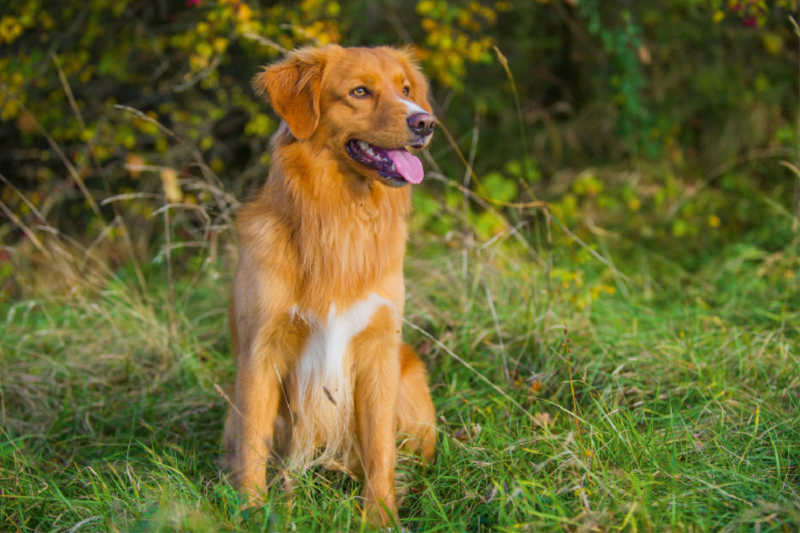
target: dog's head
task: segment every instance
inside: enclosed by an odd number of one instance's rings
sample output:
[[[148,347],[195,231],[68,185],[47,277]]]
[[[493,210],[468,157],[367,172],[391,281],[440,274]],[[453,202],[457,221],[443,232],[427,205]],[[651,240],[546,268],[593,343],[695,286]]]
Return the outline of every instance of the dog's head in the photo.
[[[393,187],[421,183],[424,174],[420,160],[407,150],[426,147],[431,140],[435,122],[427,97],[428,85],[409,52],[389,47],[365,48],[346,48],[331,45],[321,48],[305,48],[290,53],[282,62],[268,67],[254,78],[254,88],[269,98],[276,111],[286,123],[295,139],[326,149],[346,167],[363,176]]]

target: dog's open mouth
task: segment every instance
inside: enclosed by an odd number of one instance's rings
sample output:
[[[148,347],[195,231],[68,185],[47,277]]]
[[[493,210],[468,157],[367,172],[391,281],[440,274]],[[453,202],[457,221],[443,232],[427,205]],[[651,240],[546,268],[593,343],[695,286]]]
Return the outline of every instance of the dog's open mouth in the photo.
[[[397,149],[389,149],[381,148],[359,140],[349,140],[345,147],[348,154],[352,159],[365,166],[376,170],[393,185],[403,185],[407,183],[418,184],[422,182],[424,175],[424,171],[420,160],[403,148]]]

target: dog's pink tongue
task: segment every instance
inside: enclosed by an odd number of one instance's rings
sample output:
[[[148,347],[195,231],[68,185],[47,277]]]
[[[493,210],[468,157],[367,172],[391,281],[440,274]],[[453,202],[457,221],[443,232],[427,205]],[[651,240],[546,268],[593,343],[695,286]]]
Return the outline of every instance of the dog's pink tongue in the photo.
[[[424,172],[422,164],[418,158],[407,151],[403,150],[389,150],[387,154],[394,164],[399,174],[407,181],[413,184],[418,184],[422,182],[424,177]]]

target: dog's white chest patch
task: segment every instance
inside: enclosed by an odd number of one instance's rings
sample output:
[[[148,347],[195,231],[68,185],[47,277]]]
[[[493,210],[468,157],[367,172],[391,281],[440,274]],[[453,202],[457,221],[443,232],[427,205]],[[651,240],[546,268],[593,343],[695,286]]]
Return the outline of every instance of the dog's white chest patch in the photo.
[[[312,332],[307,341],[302,355],[294,371],[293,390],[291,401],[293,413],[292,459],[299,466],[319,462],[326,463],[330,466],[342,466],[351,450],[353,442],[353,405],[352,354],[349,347],[353,338],[367,328],[375,312],[382,306],[394,307],[393,303],[372,292],[365,300],[360,301],[339,314],[333,304],[324,322],[316,317],[308,317]],[[321,455],[314,457],[319,447],[323,447]]]

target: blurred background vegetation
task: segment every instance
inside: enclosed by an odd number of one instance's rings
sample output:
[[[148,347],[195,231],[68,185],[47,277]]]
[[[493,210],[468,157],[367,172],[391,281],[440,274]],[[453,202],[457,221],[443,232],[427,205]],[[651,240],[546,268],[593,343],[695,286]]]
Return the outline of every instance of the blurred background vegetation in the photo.
[[[481,242],[516,229],[531,242],[570,243],[560,249],[580,265],[607,241],[624,260],[626,252],[644,249],[689,272],[701,269],[733,245],[749,259],[766,257],[793,239],[785,214],[794,213],[798,178],[787,163],[797,157],[798,47],[790,17],[797,0],[548,0],[528,1],[422,0],[352,1],[116,0],[3,1],[0,18],[0,172],[3,176],[0,265],[0,298],[13,299],[25,293],[27,267],[54,261],[46,240],[55,232],[79,242],[113,269],[124,267],[130,252],[142,262],[132,273],[143,279],[168,253],[177,270],[195,272],[198,261],[217,258],[219,242],[229,242],[231,214],[262,181],[269,162],[265,147],[279,120],[249,87],[253,74],[292,47],[337,42],[343,45],[412,45],[432,81],[435,112],[444,125],[427,158],[432,177],[416,193],[413,226],[448,245]],[[582,284],[578,266],[576,271],[552,272],[566,286]],[[175,231],[167,248],[164,224],[171,215]],[[571,230],[544,234],[551,221]],[[575,236],[592,245],[574,248]],[[778,268],[771,275],[793,275]]]

